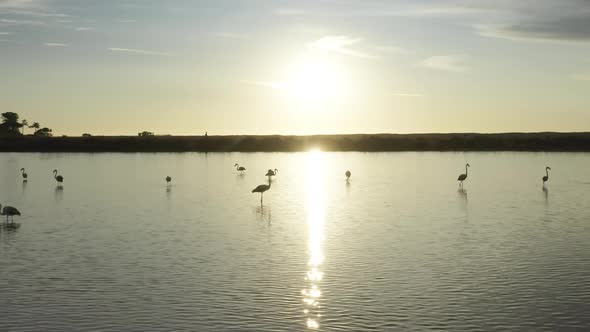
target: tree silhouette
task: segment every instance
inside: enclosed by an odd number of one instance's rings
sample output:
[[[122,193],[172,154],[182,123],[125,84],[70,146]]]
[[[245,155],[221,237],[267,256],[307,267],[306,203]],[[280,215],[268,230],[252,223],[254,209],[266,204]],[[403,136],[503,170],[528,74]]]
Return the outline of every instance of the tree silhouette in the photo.
[[[0,125],[0,132],[5,134],[12,135],[21,135],[19,128],[23,126],[22,124],[17,121],[19,117],[17,113],[11,112],[6,112],[1,114],[2,119],[2,123]]]
[[[44,127],[44,128],[39,129],[36,131],[34,133],[35,136],[45,137],[49,137],[53,136],[52,134],[52,130],[48,128]]]
[[[23,119],[21,123],[22,127],[22,134],[25,135],[25,128],[27,128],[29,124],[27,120],[25,119]]]
[[[38,122],[34,122],[33,124],[28,127],[30,128],[34,128],[36,130],[40,129],[40,124]]]

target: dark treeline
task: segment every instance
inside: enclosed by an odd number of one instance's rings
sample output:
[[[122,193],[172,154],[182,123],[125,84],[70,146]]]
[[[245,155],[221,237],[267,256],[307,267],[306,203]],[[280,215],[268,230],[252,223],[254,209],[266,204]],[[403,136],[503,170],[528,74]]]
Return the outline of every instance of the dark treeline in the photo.
[[[290,136],[271,135],[267,136],[110,136],[64,137],[18,136],[0,137],[0,151],[5,152],[181,152],[186,151],[207,152],[284,152],[305,151],[316,148],[326,151],[581,151],[590,152],[590,133],[520,133],[480,134],[467,133],[463,134],[374,134],[340,135]]]

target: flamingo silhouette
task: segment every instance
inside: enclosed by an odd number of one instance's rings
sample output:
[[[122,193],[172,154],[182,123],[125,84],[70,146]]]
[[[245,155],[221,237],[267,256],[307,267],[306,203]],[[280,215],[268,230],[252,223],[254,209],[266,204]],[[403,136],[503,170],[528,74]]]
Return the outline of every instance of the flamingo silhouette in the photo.
[[[168,185],[169,183],[170,185],[170,183],[172,179],[170,176],[167,176],[165,179]]]
[[[542,180],[543,182],[543,186],[545,183],[546,182],[547,182],[549,178],[548,171],[552,169],[551,168],[547,166],[546,169],[546,176],[543,176]]]
[[[58,170],[56,169],[53,171],[55,180],[59,183],[63,183],[63,176],[59,175],[58,174]]]
[[[456,180],[460,181],[459,187],[463,187],[463,180],[464,182],[467,178],[468,174],[468,169],[470,166],[467,162],[466,166],[466,170],[465,174],[463,174],[459,175],[458,179]]]
[[[6,216],[6,222],[8,222],[10,216],[11,222],[14,222],[13,218],[15,215],[20,216],[21,214],[18,209],[15,208],[11,206],[5,206],[3,209],[2,206],[0,203],[0,208],[1,210],[0,215]]]
[[[258,186],[254,189],[253,188],[252,193],[260,193],[261,195],[261,206],[263,202],[263,196],[264,192],[268,191],[271,187],[271,183],[269,180],[269,184],[262,184]]]
[[[22,177],[24,181],[27,181],[28,177],[28,175],[25,171],[25,168],[21,168]]]
[[[242,174],[246,169],[246,168],[236,163],[234,166],[237,170],[238,172],[239,170]]]
[[[351,175],[350,169],[349,171],[348,169],[345,173],[346,179],[348,181],[350,179]]]
[[[266,176],[269,178],[269,182],[272,176],[276,176],[278,172],[278,169],[275,168],[274,170],[270,169],[269,169],[265,175]]]

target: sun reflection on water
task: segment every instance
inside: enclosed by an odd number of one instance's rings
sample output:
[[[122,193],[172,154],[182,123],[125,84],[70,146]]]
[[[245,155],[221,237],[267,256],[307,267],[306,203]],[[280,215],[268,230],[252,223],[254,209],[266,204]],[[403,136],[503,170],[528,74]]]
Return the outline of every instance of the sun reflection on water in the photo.
[[[301,291],[303,297],[304,309],[303,311],[306,318],[306,325],[308,329],[318,329],[320,326],[321,309],[320,300],[322,293],[320,284],[323,278],[323,272],[320,270],[324,260],[324,256],[322,250],[322,244],[324,237],[325,203],[324,182],[325,166],[325,157],[321,151],[314,150],[309,152],[307,158],[307,167],[306,178],[307,176],[308,200],[307,206],[308,214],[307,218],[308,230],[308,270],[305,277],[306,283],[306,288]]]

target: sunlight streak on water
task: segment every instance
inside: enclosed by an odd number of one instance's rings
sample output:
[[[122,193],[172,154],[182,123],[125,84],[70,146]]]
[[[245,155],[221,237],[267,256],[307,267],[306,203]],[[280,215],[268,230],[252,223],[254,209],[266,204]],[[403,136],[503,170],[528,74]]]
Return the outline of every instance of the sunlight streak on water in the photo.
[[[306,326],[310,329],[318,329],[320,325],[321,309],[320,300],[322,292],[320,284],[323,277],[323,273],[321,269],[324,259],[324,255],[322,249],[322,242],[324,238],[325,204],[325,191],[324,184],[326,164],[325,157],[321,151],[309,151],[307,158],[307,167],[306,172],[308,193],[307,214],[308,236],[308,269],[305,279],[307,283],[307,288],[302,290],[303,301],[305,306],[304,313],[306,316]]]

